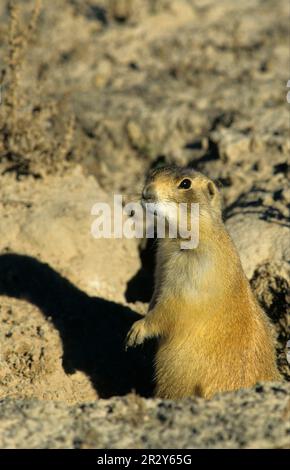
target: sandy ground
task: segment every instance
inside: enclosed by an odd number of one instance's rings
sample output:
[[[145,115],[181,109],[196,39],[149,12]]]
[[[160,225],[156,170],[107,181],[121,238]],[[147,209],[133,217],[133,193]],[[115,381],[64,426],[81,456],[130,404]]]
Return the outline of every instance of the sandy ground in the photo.
[[[286,101],[289,54],[287,34],[289,14],[286,2],[273,0],[236,2],[232,0],[131,1],[57,0],[55,9],[48,0],[43,1],[35,29],[22,49],[17,41],[31,20],[34,1],[16,2],[20,7],[12,46],[7,1],[0,3],[0,61],[4,68],[12,48],[19,64],[9,66],[1,88],[0,123],[0,422],[0,447],[20,447],[26,444],[24,432],[9,433],[10,419],[31,434],[30,424],[16,411],[23,406],[28,420],[31,414],[47,426],[42,437],[28,439],[31,447],[87,446],[91,447],[118,446],[119,425],[130,407],[150,408],[148,428],[142,418],[128,421],[122,447],[135,445],[128,437],[133,427],[139,426],[138,446],[152,447],[160,441],[148,437],[162,404],[160,400],[138,398],[132,394],[123,399],[113,398],[135,391],[143,397],[152,395],[152,362],[154,342],[126,354],[123,347],[125,335],[133,321],[145,312],[152,290],[153,249],[133,240],[96,240],[90,235],[92,205],[99,201],[110,201],[114,192],[123,194],[126,200],[135,200],[147,170],[153,165],[164,162],[187,164],[217,180],[222,186],[226,224],[240,252],[243,266],[257,296],[272,321],[277,341],[277,361],[286,383],[289,378],[289,365],[286,359],[286,343],[289,336],[289,214],[290,200],[289,177],[289,106]],[[207,406],[202,400],[170,405],[183,418],[173,420],[173,433],[162,441],[162,446],[177,446],[182,425],[189,430],[196,420],[206,428],[213,418],[219,424],[226,418],[232,431],[210,439],[210,429],[198,437],[189,432],[180,445],[185,447],[236,446],[289,447],[289,385],[263,388],[263,401],[255,390],[222,395]],[[76,417],[81,409],[94,430],[107,421],[106,406],[123,406],[111,445],[108,437],[114,427],[111,420],[101,439],[99,432],[77,436],[83,426]],[[46,439],[59,416],[67,416],[64,427]],[[240,399],[250,400],[252,413],[242,414]],[[271,426],[283,413],[285,422],[275,434]],[[58,433],[66,435],[69,426],[73,437],[68,441],[58,440]],[[242,432],[235,438],[235,418],[238,414]],[[227,409],[232,399],[236,407],[232,413]],[[190,419],[187,414],[193,405],[195,411]],[[269,413],[265,422],[256,418]],[[251,435],[245,431],[250,425],[254,430]],[[216,405],[221,411],[223,418],[214,410]],[[8,87],[12,82],[14,95]],[[15,109],[11,95],[18,104]]]

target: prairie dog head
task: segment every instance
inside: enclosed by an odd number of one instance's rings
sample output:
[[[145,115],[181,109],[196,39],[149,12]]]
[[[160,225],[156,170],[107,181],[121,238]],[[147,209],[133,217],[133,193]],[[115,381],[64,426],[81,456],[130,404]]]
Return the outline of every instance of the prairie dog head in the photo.
[[[221,217],[221,197],[218,188],[212,180],[204,175],[190,168],[185,168],[174,166],[167,166],[151,171],[147,177],[142,194],[142,203],[173,203],[177,204],[184,203],[191,204],[198,203],[202,211],[206,211],[215,217]]]
[[[144,207],[148,208],[152,207],[156,215],[161,215],[166,217],[168,222],[175,222],[178,227],[177,238],[187,238],[179,234],[193,229],[196,224],[197,216],[199,231],[202,234],[208,233],[210,227],[213,227],[215,223],[221,222],[221,197],[218,189],[214,182],[209,178],[198,172],[190,168],[184,168],[173,166],[165,166],[150,172],[146,180],[142,194],[142,203]]]

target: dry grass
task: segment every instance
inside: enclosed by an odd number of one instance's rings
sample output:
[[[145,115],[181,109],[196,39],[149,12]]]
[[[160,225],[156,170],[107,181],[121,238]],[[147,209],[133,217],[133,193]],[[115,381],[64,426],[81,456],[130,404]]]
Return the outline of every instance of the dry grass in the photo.
[[[74,138],[75,124],[75,116],[73,115],[72,114],[67,122],[63,140],[59,145],[58,160],[62,162],[65,161],[66,158],[69,154],[72,146],[73,136]]]
[[[25,65],[27,49],[37,40],[37,30],[38,22],[41,12],[41,0],[36,0],[32,11],[30,20],[26,26],[22,24],[19,3],[11,2],[9,7],[10,19],[7,49],[8,49],[6,65],[2,73],[2,100],[0,112],[0,170],[2,174],[8,172],[15,172],[18,178],[27,175],[41,176],[45,172],[54,171],[58,166],[62,167],[71,148],[74,134],[74,117],[68,117],[64,132],[64,138],[59,137],[55,131],[56,123],[59,110],[54,102],[50,103],[38,98],[37,93],[25,92],[22,82],[22,76]]]

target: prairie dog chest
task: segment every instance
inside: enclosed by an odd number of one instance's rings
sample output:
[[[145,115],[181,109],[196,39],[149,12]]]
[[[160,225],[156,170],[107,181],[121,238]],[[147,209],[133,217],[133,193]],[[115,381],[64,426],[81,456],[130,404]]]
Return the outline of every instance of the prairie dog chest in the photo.
[[[160,287],[163,292],[164,288],[176,296],[185,295],[187,299],[189,297],[206,293],[213,281],[215,272],[214,261],[209,254],[199,250],[173,250],[170,252],[161,249],[158,255],[159,257],[157,265],[156,279],[161,281]]]

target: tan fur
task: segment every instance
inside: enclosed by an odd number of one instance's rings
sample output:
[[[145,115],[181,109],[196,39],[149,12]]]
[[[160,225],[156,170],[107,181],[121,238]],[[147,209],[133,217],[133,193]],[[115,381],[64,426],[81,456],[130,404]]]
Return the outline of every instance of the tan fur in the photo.
[[[280,378],[275,361],[275,351],[267,318],[254,297],[242,268],[238,253],[222,221],[219,191],[210,179],[192,170],[175,168],[165,168],[154,173],[149,177],[145,188],[149,186],[154,195],[156,201],[191,202],[198,202],[200,206],[199,244],[197,248],[192,250],[180,250],[180,239],[159,239],[158,245],[154,295],[145,318],[135,323],[128,334],[127,345],[132,346],[142,343],[146,337],[159,336],[159,343],[155,362],[156,368],[156,396],[175,399],[195,395],[209,398],[217,392],[226,391],[252,386],[259,381],[275,380]],[[178,188],[179,182],[188,177],[193,185],[188,190]]]

